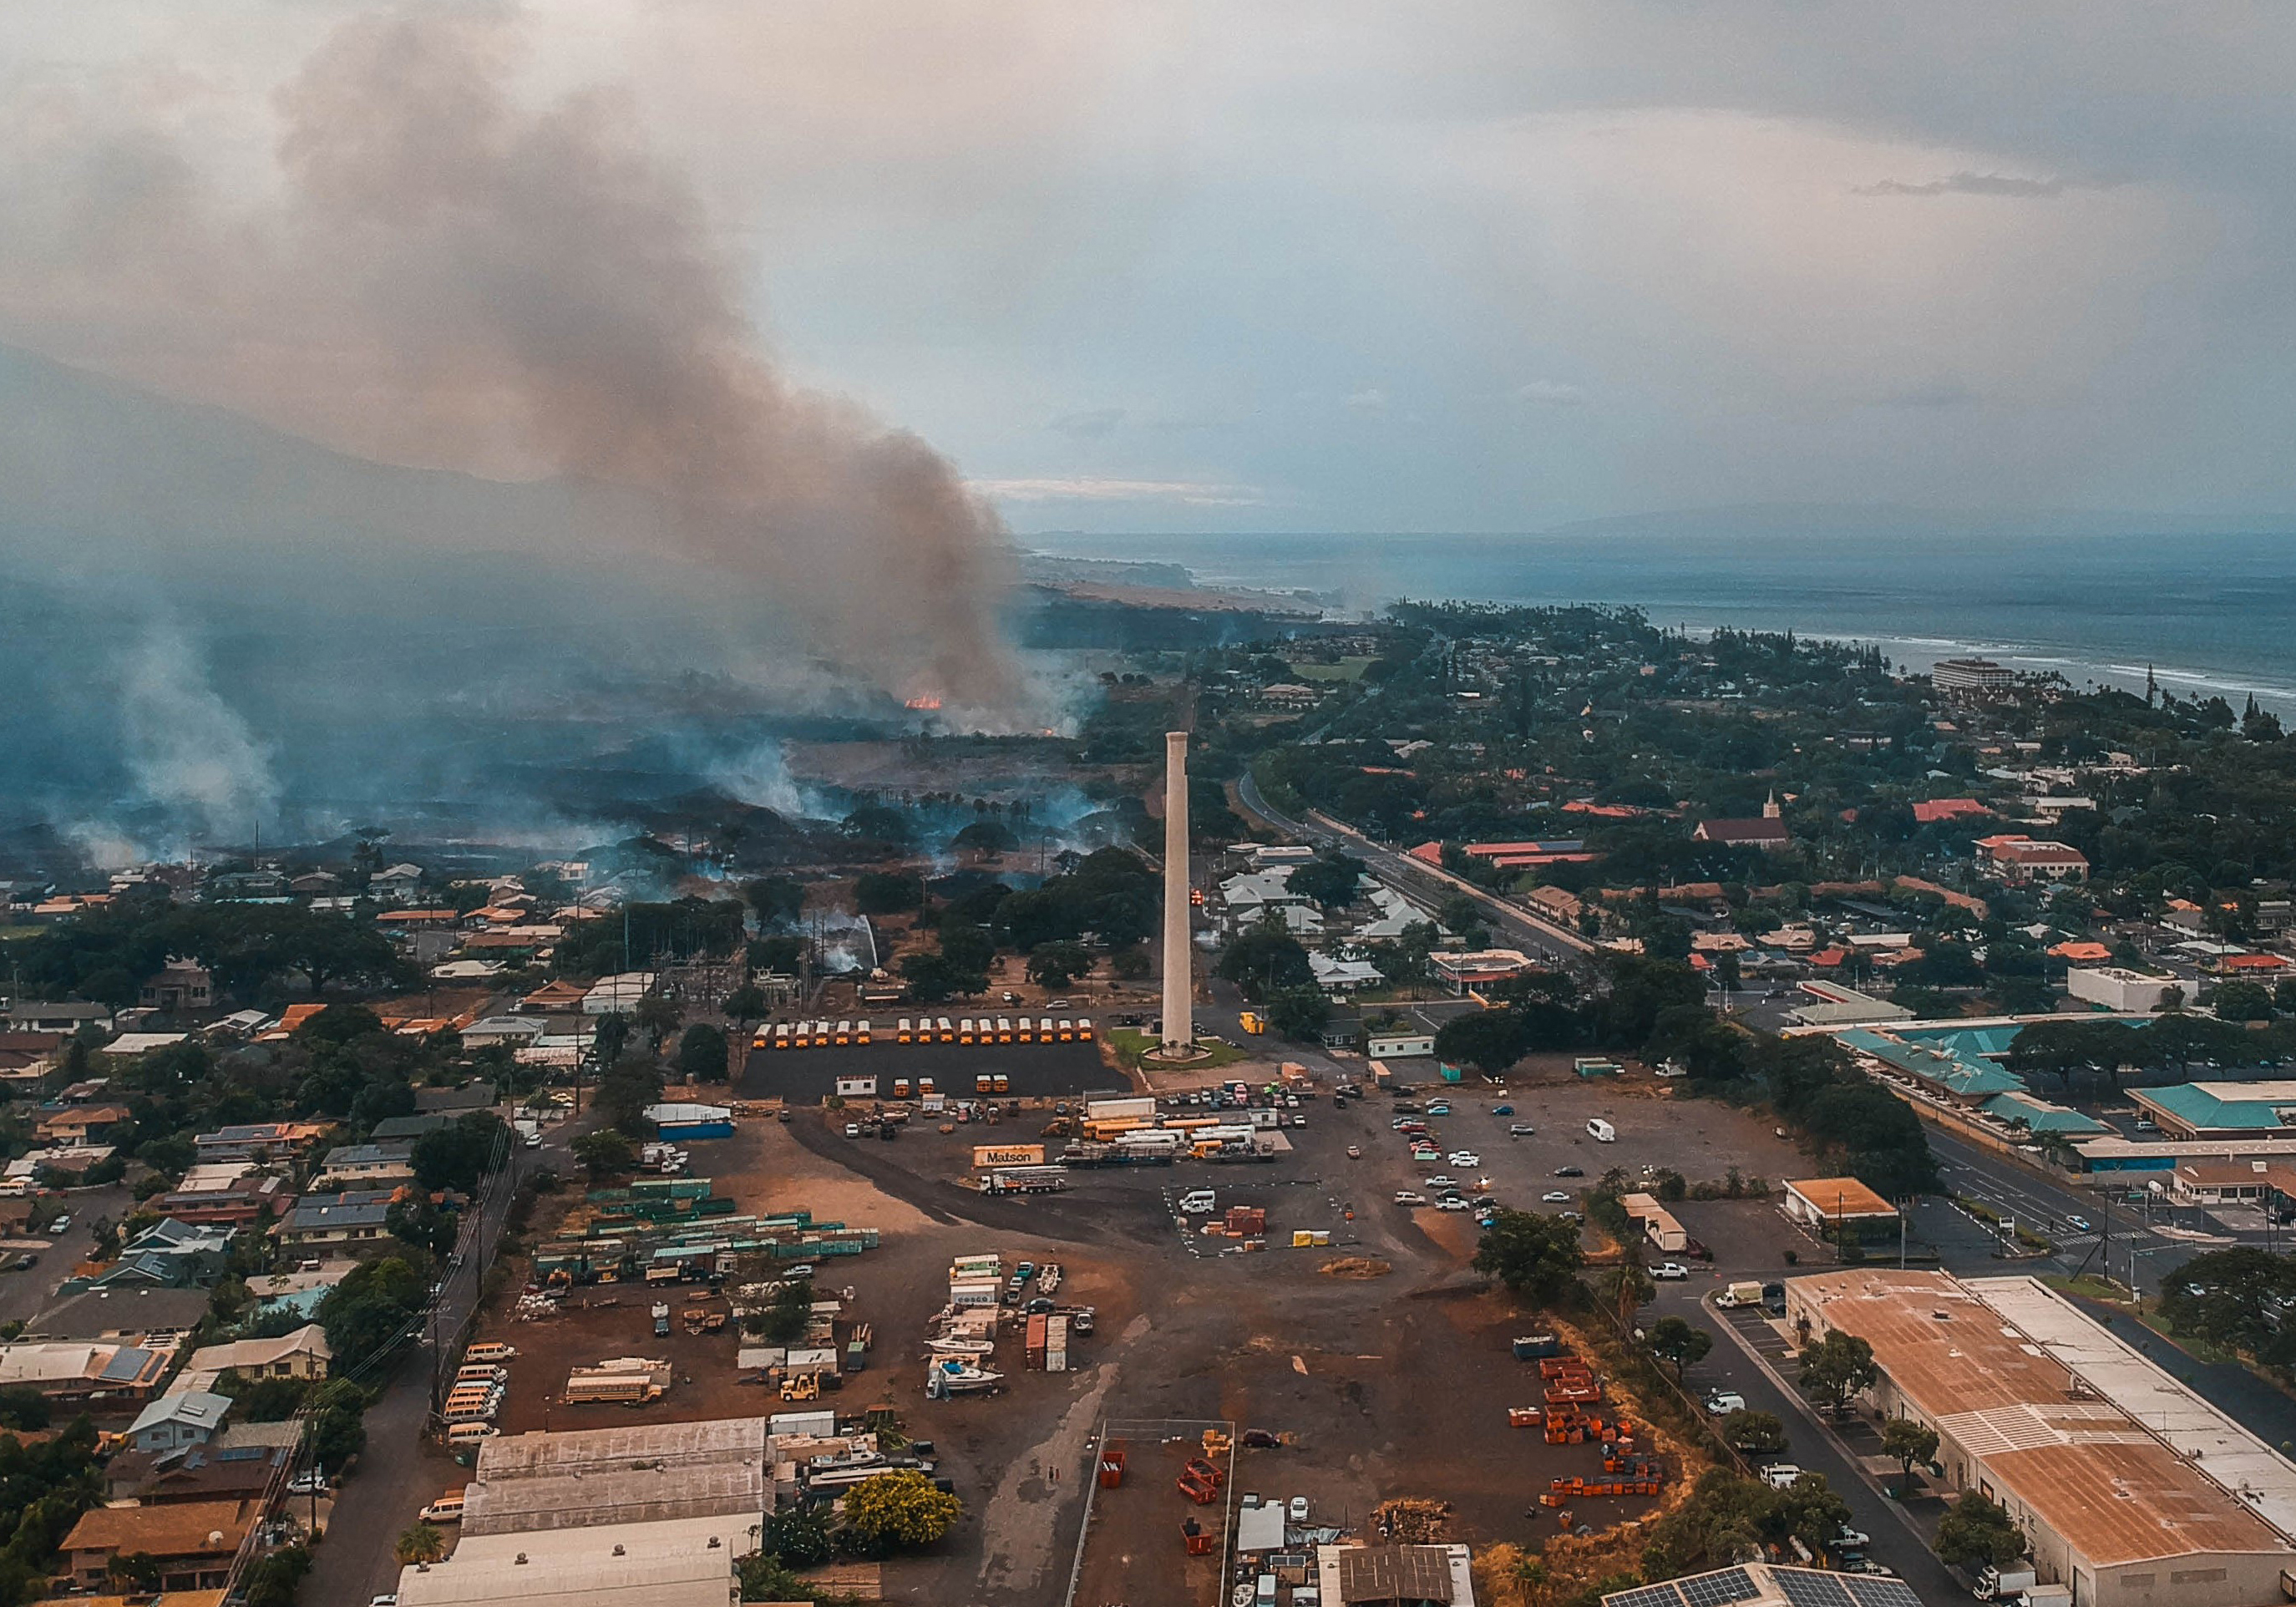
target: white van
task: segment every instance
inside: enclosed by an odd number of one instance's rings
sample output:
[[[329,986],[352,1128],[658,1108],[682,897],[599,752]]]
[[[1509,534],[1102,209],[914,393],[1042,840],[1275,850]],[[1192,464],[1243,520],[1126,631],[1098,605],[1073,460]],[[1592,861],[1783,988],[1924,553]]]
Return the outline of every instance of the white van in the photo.
[[[465,1507],[465,1488],[458,1488],[446,1492],[421,1510],[418,1516],[422,1521],[433,1524],[461,1521]]]
[[[463,1354],[465,1363],[472,1364],[505,1362],[514,1358],[518,1353],[511,1344],[499,1341],[481,1341],[469,1346]]]
[[[480,1422],[455,1424],[448,1430],[447,1443],[450,1447],[472,1446],[497,1434],[498,1431],[493,1423]]]
[[[1586,1126],[1586,1131],[1599,1143],[1608,1144],[1616,1142],[1616,1128],[1609,1122],[1600,1118],[1589,1119]]]
[[[1212,1190],[1198,1190],[1184,1194],[1178,1204],[1178,1210],[1183,1214],[1209,1214],[1216,1209],[1216,1196]]]

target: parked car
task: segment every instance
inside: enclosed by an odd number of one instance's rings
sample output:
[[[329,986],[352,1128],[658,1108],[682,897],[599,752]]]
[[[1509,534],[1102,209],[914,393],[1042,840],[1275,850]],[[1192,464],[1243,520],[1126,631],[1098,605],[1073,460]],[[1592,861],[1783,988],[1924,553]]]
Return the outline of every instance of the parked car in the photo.
[[[1837,1545],[1843,1547],[1854,1547],[1860,1548],[1870,1546],[1872,1542],[1870,1535],[1845,1524],[1838,1537]]]
[[[1682,1263],[1669,1260],[1660,1263],[1650,1269],[1650,1275],[1653,1279],[1664,1281],[1678,1281],[1686,1279],[1689,1275],[1689,1268]]]
[[[1542,1202],[1551,1204],[1570,1204],[1575,1196],[1565,1191],[1557,1190],[1549,1190],[1542,1195]]]
[[[849,1122],[845,1125],[844,1135],[848,1139],[858,1139],[860,1136],[860,1127],[858,1124]]]
[[[1360,1146],[1351,1144],[1347,1147],[1346,1153],[1350,1160],[1362,1158],[1362,1151]]]
[[[1559,1177],[1582,1177],[1586,1175],[1582,1168],[1573,1165],[1567,1165],[1554,1169],[1553,1176]]]
[[[1428,1203],[1426,1197],[1419,1193],[1406,1191],[1398,1191],[1393,1197],[1394,1203],[1406,1206],[1422,1206]]]
[[[1430,1188],[1457,1187],[1456,1180],[1446,1174],[1439,1174],[1423,1179],[1423,1185]]]
[[[1472,1209],[1471,1203],[1462,1196],[1450,1193],[1439,1201],[1438,1209],[1442,1210],[1464,1212]]]
[[[1706,1411],[1714,1415],[1725,1415],[1746,1409],[1747,1404],[1742,1395],[1734,1391],[1718,1390],[1709,1394],[1704,1403]]]
[[[1776,1463],[1761,1469],[1760,1476],[1766,1483],[1777,1489],[1788,1489],[1806,1471],[1797,1464],[1787,1463]]]
[[[1501,1103],[1491,1107],[1491,1113],[1496,1116],[1511,1116],[1515,1113],[1514,1107],[1509,1103]]]
[[[1241,1494],[1239,1499],[1240,1507],[1243,1510],[1252,1510],[1261,1506],[1262,1496],[1257,1491],[1245,1491]]]
[[[1290,1498],[1288,1513],[1289,1521],[1296,1524],[1305,1524],[1308,1519],[1309,1508],[1308,1500],[1304,1496],[1295,1496]]]
[[[291,1495],[309,1496],[325,1493],[329,1487],[324,1476],[316,1470],[308,1470],[292,1477],[287,1488]]]
[[[1428,1115],[1437,1117],[1447,1116],[1451,1113],[1451,1108],[1447,1103],[1439,1101],[1429,1103],[1425,1111]]]
[[[1479,1168],[1480,1164],[1480,1156],[1473,1152],[1462,1150],[1451,1152],[1447,1159],[1450,1165],[1468,1168]]]
[[[1508,1132],[1510,1136],[1516,1137],[1533,1136],[1536,1130],[1530,1123],[1515,1123],[1509,1126]]]

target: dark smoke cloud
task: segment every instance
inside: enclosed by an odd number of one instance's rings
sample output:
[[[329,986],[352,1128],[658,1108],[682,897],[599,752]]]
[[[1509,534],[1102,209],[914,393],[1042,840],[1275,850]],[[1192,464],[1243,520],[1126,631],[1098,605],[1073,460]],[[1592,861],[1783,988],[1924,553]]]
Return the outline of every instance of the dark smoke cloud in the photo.
[[[259,202],[224,199],[183,150],[142,128],[75,129],[42,106],[39,138],[18,143],[14,244],[0,244],[0,312],[24,342],[388,461],[587,482],[601,492],[565,540],[649,545],[750,588],[803,638],[793,645],[841,663],[903,697],[943,699],[987,725],[1013,718],[1023,693],[996,616],[1009,575],[1002,527],[931,447],[845,402],[794,386],[768,357],[741,304],[738,277],[687,184],[651,157],[622,96],[588,90],[532,110],[513,95],[516,29],[501,18],[411,11],[365,17],[340,29],[278,94],[277,189]],[[440,532],[441,539],[483,546],[489,531]]]

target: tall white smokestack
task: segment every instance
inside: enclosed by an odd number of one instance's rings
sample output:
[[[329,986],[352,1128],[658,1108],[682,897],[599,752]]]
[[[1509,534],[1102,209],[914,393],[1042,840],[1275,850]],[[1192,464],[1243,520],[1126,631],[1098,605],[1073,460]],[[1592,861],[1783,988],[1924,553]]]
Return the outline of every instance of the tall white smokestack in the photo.
[[[1164,938],[1161,1050],[1168,1056],[1183,1057],[1193,1054],[1192,955],[1190,941],[1189,834],[1186,767],[1187,734],[1184,732],[1168,732],[1165,807]]]

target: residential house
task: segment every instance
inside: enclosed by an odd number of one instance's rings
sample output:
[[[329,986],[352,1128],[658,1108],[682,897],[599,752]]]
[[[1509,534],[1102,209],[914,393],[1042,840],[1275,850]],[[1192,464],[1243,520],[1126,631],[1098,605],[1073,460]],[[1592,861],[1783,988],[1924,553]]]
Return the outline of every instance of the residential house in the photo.
[[[450,1112],[438,1112],[387,1118],[376,1122],[371,1131],[375,1143],[407,1143],[426,1134],[440,1130],[452,1125],[458,1118]]]
[[[313,1193],[337,1192],[351,1188],[391,1188],[414,1181],[411,1144],[390,1142],[340,1146],[326,1153],[312,1183]]]
[[[6,1023],[12,1031],[73,1035],[85,1027],[109,1029],[114,1013],[111,1006],[96,1002],[73,1001],[24,1001],[14,1004],[7,1012]]]
[[[410,863],[400,863],[372,873],[368,881],[368,893],[377,903],[403,906],[414,902],[419,894],[423,873],[421,867]]]
[[[195,1136],[194,1145],[201,1162],[250,1161],[259,1163],[298,1160],[316,1142],[333,1129],[331,1122],[279,1121],[224,1127],[214,1133]]]
[[[217,1373],[235,1373],[250,1380],[281,1377],[313,1380],[324,1378],[333,1354],[321,1326],[311,1323],[287,1334],[274,1338],[240,1341],[202,1348],[194,1353],[188,1365],[191,1370]]]
[[[1978,799],[1967,798],[1954,798],[1916,801],[1911,806],[1915,820],[1921,824],[1946,824],[1957,820],[1990,816],[1996,812]]]
[[[1543,886],[1532,889],[1523,896],[1523,901],[1534,913],[1549,921],[1575,930],[1584,908],[1583,901],[1575,894],[1561,887]]]
[[[208,969],[191,960],[170,957],[161,971],[144,980],[139,989],[139,1004],[144,1007],[168,1013],[210,1008],[214,1001],[213,978]]]
[[[114,1455],[104,1469],[106,1494],[109,1500],[153,1505],[229,1500],[262,1500],[292,1462],[295,1444],[231,1447],[225,1444],[228,1430],[208,1442],[164,1452],[123,1450]]]
[[[84,1406],[95,1411],[138,1406],[156,1393],[174,1359],[174,1349],[152,1349],[123,1343],[26,1341],[0,1345],[0,1389],[30,1388],[60,1406]]]
[[[359,1257],[387,1250],[392,1242],[387,1225],[390,1208],[398,1193],[393,1190],[367,1190],[329,1195],[306,1195],[298,1201],[281,1225],[278,1235],[282,1247],[299,1256],[338,1254]]]
[[[417,1111],[423,1112],[446,1112],[458,1114],[493,1109],[499,1102],[495,1084],[486,1081],[477,1081],[457,1087],[419,1086],[415,1090]]]
[[[1308,956],[1314,981],[1326,993],[1335,997],[1348,996],[1364,988],[1376,988],[1385,985],[1385,977],[1377,965],[1366,960],[1341,959],[1316,951]]]
[[[114,1557],[140,1556],[157,1563],[161,1589],[218,1588],[227,1584],[234,1558],[263,1512],[260,1502],[242,1499],[132,1506],[102,1506],[85,1512],[60,1546],[72,1576],[82,1589],[92,1590],[105,1583]]]
[[[199,1163],[189,1168],[176,1188],[152,1201],[153,1208],[183,1223],[234,1229],[267,1221],[284,1211],[293,1196],[285,1177],[261,1173],[251,1162]]]
[[[201,1289],[126,1286],[83,1290],[58,1300],[27,1322],[26,1339],[61,1341],[109,1341],[172,1355],[209,1315],[210,1305],[209,1292]]]
[[[73,1294],[87,1289],[144,1287],[169,1289],[210,1288],[228,1272],[232,1234],[227,1228],[210,1225],[192,1225],[165,1217],[123,1244],[118,1258],[101,1272],[68,1278],[60,1288]]]
[[[115,1128],[132,1119],[132,1112],[126,1104],[76,1104],[45,1108],[35,1122],[35,1136],[45,1144],[70,1148],[105,1143],[111,1138]]]
[[[205,1443],[219,1431],[234,1403],[228,1396],[194,1390],[161,1396],[147,1404],[127,1431],[128,1442],[135,1450],[155,1453],[165,1452]]]

